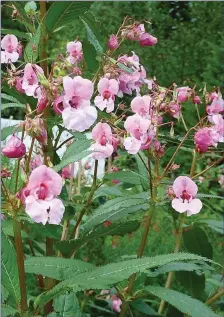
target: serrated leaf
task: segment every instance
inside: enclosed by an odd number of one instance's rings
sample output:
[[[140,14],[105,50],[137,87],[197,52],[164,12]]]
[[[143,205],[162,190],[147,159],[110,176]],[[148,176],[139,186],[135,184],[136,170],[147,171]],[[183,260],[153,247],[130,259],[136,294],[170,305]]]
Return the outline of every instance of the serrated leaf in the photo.
[[[140,185],[141,183],[141,179],[139,174],[131,171],[118,171],[120,172],[115,172],[107,174],[104,177],[104,179],[109,180],[113,180],[115,179],[125,183],[127,183],[135,185]]]
[[[133,273],[144,272],[151,268],[159,267],[168,263],[176,261],[192,260],[203,261],[208,261],[214,263],[213,261],[197,255],[186,253],[178,253],[176,254],[172,254],[160,255],[153,257],[146,257],[137,259],[133,259],[115,263],[108,264],[104,266],[96,268],[89,272],[79,274],[74,277],[61,282],[52,289],[45,293],[38,296],[35,302],[35,306],[41,306],[45,304],[53,298],[66,291],[71,290],[75,292],[87,289],[105,289],[122,281],[129,278]]]
[[[6,103],[1,105],[1,110],[3,110],[1,111],[6,110],[10,108],[21,108],[25,110],[26,110],[26,105],[19,103]]]
[[[68,26],[71,23],[79,16],[85,12],[87,10],[88,10],[92,3],[91,1],[83,2],[85,1],[58,1],[60,2],[55,1],[50,7],[47,12],[46,17],[46,27],[48,32],[51,33],[53,32],[60,27],[64,26],[64,25]]]
[[[142,193],[133,195],[118,197],[108,201],[97,209],[95,211],[87,222],[85,223],[84,228],[89,230],[99,224],[104,222],[108,220],[113,222],[123,217],[126,217],[128,214],[140,211],[144,211],[148,210],[149,206],[148,197],[149,193]]]
[[[95,267],[91,264],[83,261],[71,259],[66,259],[54,257],[31,257],[25,261],[25,269],[27,273],[31,273],[38,274],[59,280],[62,280],[68,278],[73,275],[93,269]]]
[[[54,170],[57,172],[58,172],[64,167],[71,163],[78,161],[87,156],[91,153],[91,151],[87,151],[87,148],[88,150],[91,144],[91,140],[84,140],[80,139],[80,140],[73,141],[73,142],[67,149],[63,156],[61,161],[58,165],[54,166]]]
[[[176,278],[179,282],[190,294],[192,296],[199,299],[201,298],[205,288],[205,274],[199,275],[195,272],[186,272],[181,271],[183,272],[176,272],[175,276]]]
[[[8,305],[2,304],[1,307],[1,316],[4,317],[13,317],[14,315],[19,313],[19,311],[12,307]]]
[[[115,197],[119,196],[123,196],[124,194],[119,187],[120,186],[110,186],[112,187],[107,186],[103,186],[101,187],[95,191],[94,195],[94,199],[95,199],[102,196],[115,196]]]
[[[110,225],[106,227],[102,226],[97,228],[92,232],[90,234],[86,235],[79,239],[75,239],[68,241],[61,241],[56,244],[56,248],[64,255],[67,256],[72,253],[78,248],[90,241],[93,241],[99,237],[107,236],[111,235],[112,236],[116,235],[117,236],[123,236],[128,233],[131,233],[135,231],[139,228],[140,224],[136,221],[126,221],[128,222],[120,223],[115,223]]]
[[[17,130],[17,125],[13,125],[13,126],[6,127],[1,130],[1,141],[3,141],[10,135],[14,132],[15,129],[15,127],[17,132],[21,132],[22,128],[20,126]]]
[[[42,24],[40,23],[37,29],[35,34],[33,35],[31,39],[26,46],[24,52],[24,58],[25,62],[30,63],[34,63],[37,61],[39,48],[39,44],[41,36],[42,28]]]
[[[3,232],[1,236],[2,237],[1,244],[1,280],[3,285],[7,290],[12,297],[17,307],[19,305],[20,299],[20,292],[19,281],[17,265],[15,250],[14,251],[13,247]]]
[[[143,152],[140,152],[139,155],[135,155],[135,157],[138,167],[138,171],[141,176],[141,184],[143,188],[145,191],[149,189],[149,174],[144,164],[145,163],[147,167],[147,163],[148,165],[147,159]],[[144,163],[142,162],[143,159]],[[141,158],[139,156],[140,154]],[[142,157],[142,160],[141,159]]]
[[[58,313],[60,317],[81,317],[81,313],[78,300],[75,294],[75,293],[70,292],[72,293],[67,293],[59,296],[54,300],[54,304],[53,305],[56,312],[57,313]]]
[[[199,193],[198,192],[197,197],[202,198],[217,199],[219,199],[224,200],[224,197],[223,196],[213,195]]]
[[[155,296],[160,298],[160,299],[164,300],[175,307],[182,312],[189,315],[189,316],[196,317],[202,316],[205,317],[218,317],[218,315],[213,312],[210,308],[203,303],[189,296],[176,291],[161,287],[157,286],[147,286],[144,290]]]

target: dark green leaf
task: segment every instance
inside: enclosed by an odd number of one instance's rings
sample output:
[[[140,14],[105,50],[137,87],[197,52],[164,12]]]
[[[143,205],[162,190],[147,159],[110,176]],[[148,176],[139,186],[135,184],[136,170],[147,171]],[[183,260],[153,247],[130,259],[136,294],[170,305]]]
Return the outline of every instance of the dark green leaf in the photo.
[[[61,295],[56,298],[53,305],[56,312],[57,313],[59,313],[60,317],[81,317],[81,313],[78,300],[75,294],[76,293],[67,293],[62,295]]]
[[[199,298],[201,298],[204,291],[205,285],[205,277],[203,273],[203,275],[199,275],[195,272],[188,272],[184,271],[186,272],[176,272],[175,276],[182,286],[183,287],[195,298],[201,299]]]
[[[89,71],[94,72],[98,69],[99,65],[99,63],[96,58],[97,57],[97,53],[95,49],[91,43],[87,40],[85,40],[82,42],[83,48],[84,58],[87,65]]]

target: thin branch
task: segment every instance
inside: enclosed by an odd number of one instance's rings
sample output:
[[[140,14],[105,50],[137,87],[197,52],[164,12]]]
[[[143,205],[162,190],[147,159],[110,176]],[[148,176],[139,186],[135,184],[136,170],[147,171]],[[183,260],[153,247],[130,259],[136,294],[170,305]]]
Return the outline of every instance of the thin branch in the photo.
[[[71,137],[61,143],[55,150],[56,151],[60,148],[65,144],[74,138],[74,136]]]
[[[209,298],[206,302],[207,305],[210,305],[216,301],[222,296],[224,295],[224,288],[221,289],[213,296]]]
[[[212,164],[202,171],[192,177],[192,179],[196,178],[201,175],[203,174],[211,168],[216,165],[222,162],[223,161],[224,163],[224,158],[222,157],[217,160]]]

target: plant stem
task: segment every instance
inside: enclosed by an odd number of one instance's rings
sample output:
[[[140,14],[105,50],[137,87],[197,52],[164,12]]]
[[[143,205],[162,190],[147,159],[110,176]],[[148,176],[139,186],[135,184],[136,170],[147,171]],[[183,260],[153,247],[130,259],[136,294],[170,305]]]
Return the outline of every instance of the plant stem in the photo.
[[[178,253],[180,249],[181,245],[181,242],[183,234],[183,226],[187,216],[187,213],[183,213],[185,214],[180,215],[180,219],[179,226],[176,238],[174,253]],[[194,173],[196,165],[197,158],[197,154],[195,150],[193,150],[193,155],[190,173],[191,178],[192,177]],[[165,286],[165,288],[170,288],[173,279],[174,273],[175,272],[169,272],[168,275]],[[164,310],[166,301],[162,300],[159,307],[158,312],[159,315],[163,315],[162,314]]]
[[[17,167],[16,173],[15,188],[15,194],[17,190],[18,182],[19,170],[21,158],[19,160],[18,158]],[[23,142],[25,131],[25,124],[23,124],[22,134],[21,141]]]
[[[186,131],[188,131],[188,128],[184,119],[182,112],[181,111],[180,115],[182,122]]]
[[[13,224],[14,234],[16,250],[17,259],[17,263],[19,276],[20,292],[21,296],[21,309],[22,311],[26,311],[28,310],[27,301],[26,279],[25,275],[24,258],[24,254],[22,241],[21,232],[21,224],[15,220],[14,219]]]
[[[46,1],[44,0],[40,1],[39,0],[40,6],[40,11],[42,27],[41,37],[41,41],[40,42],[42,47],[41,48],[40,60],[45,60],[41,62],[40,65],[44,71],[44,72],[46,76],[48,72],[47,61],[46,63],[47,55],[47,46],[46,29],[46,25],[45,21],[46,15]]]
[[[151,170],[150,157],[150,153],[148,150],[148,163],[149,179],[150,195],[152,203],[151,207],[150,207],[146,221],[145,227],[141,241],[137,254],[137,258],[141,258],[144,252],[145,247],[146,245],[150,227],[151,225],[153,215],[155,208],[156,199],[157,195],[157,185],[153,186]],[[131,295],[134,285],[137,273],[133,273],[129,279],[129,281],[126,293]],[[128,309],[129,307],[128,301],[123,302],[123,303],[121,307],[121,311],[119,317],[125,317]]]
[[[224,158],[222,157],[220,158],[213,163],[205,169],[192,177],[192,179],[196,178],[201,175],[203,174],[211,168],[216,165],[222,162],[223,160],[224,162]]]
[[[29,165],[30,163],[33,150],[35,139],[35,137],[32,137],[31,145],[30,148],[28,157],[26,167],[26,173],[28,173],[29,169]]]
[[[207,305],[210,305],[216,301],[222,296],[224,295],[224,288],[221,289],[213,296],[209,298],[206,302]]]

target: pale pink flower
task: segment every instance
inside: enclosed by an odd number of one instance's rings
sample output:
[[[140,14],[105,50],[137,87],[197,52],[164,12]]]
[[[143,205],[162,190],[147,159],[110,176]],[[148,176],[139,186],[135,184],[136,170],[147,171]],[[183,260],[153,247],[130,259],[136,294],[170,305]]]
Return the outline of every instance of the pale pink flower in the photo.
[[[90,99],[93,93],[93,83],[89,80],[83,78],[79,76],[74,77],[73,79],[66,75],[63,79],[63,84],[65,92],[64,99],[64,104],[63,102],[64,109],[62,112],[62,116],[64,124],[67,129],[71,129],[73,131],[77,131],[82,132],[88,129],[95,121],[97,117],[97,111],[95,107],[90,105]]]
[[[119,94],[118,93],[119,87],[117,80],[113,79],[103,78],[101,78],[98,84],[98,91],[100,95],[95,97],[94,102],[97,107],[102,111],[106,108],[106,112],[108,113],[113,111],[114,109],[114,105],[115,95]]]
[[[21,93],[25,93],[24,89],[22,87],[23,78],[21,77],[16,79],[16,83],[15,87],[17,91]]]
[[[106,123],[102,123],[100,122],[93,128],[92,133],[92,138],[97,143],[94,143],[91,147],[91,148],[94,152],[92,155],[93,158],[97,160],[102,159],[104,159],[111,156],[114,150],[112,143],[113,138],[112,133],[110,126]]]
[[[24,143],[17,137],[13,135],[12,135],[8,141],[7,142],[5,146],[2,150],[2,154],[7,157],[10,158],[19,158],[23,157],[26,152],[26,148]]]
[[[219,134],[215,131],[215,129],[211,127],[205,127],[200,129],[195,133],[194,138],[194,140],[196,148],[196,149],[199,153],[203,153],[207,151],[209,146],[214,146],[216,147],[220,137],[219,138]]]
[[[111,34],[108,42],[107,45],[110,50],[114,50],[118,48],[119,44],[118,45],[118,40],[116,35],[112,34],[112,36]]]
[[[177,88],[177,102],[183,102],[187,101],[190,95],[191,89],[187,86],[183,87]]]
[[[30,167],[31,171],[40,166],[43,165],[43,160],[40,155],[35,155],[32,159],[30,163]]]
[[[138,41],[140,40],[140,36],[144,33],[145,33],[145,31],[144,24],[134,24],[133,27],[126,29],[125,28],[122,32],[122,36],[127,38],[131,40]]]
[[[149,148],[152,144],[152,142],[155,136],[156,132],[153,126],[150,126],[149,130],[148,131],[141,139],[141,145],[140,150],[145,150]]]
[[[212,128],[216,131],[219,136],[218,138],[218,142],[224,142],[224,120],[221,114],[215,114],[217,115],[208,116],[209,121],[215,125]]]
[[[187,212],[187,216],[191,216],[191,215],[199,213],[202,207],[202,201],[196,198],[195,199],[198,189],[197,185],[188,177],[186,176],[180,176],[178,177],[177,177],[173,184],[173,190],[176,196],[177,197],[172,200],[172,207],[177,211],[180,213]]]
[[[224,189],[224,175],[220,175],[222,176],[218,179],[220,180],[218,181],[222,189],[223,187]]]
[[[148,33],[144,32],[146,33],[141,34],[140,37],[140,46],[152,46],[156,45],[158,41],[157,38]]]
[[[123,142],[125,148],[129,154],[137,154],[139,151],[141,147],[141,141],[133,137],[127,137],[126,139],[125,137],[124,144]]]
[[[164,154],[165,150],[165,145],[163,145],[159,142],[161,141],[155,140],[153,146],[154,146],[154,150],[156,157],[157,157],[161,158]]]
[[[121,311],[121,307],[122,303],[121,299],[115,295],[112,295],[112,307],[115,312],[119,312]]]
[[[62,112],[64,109],[63,102],[64,104],[64,95],[60,95],[62,96],[59,96],[54,100],[53,105],[53,110],[58,114],[62,114]]]
[[[207,106],[206,109],[206,110],[209,115],[213,115],[218,114],[224,112],[224,101],[221,97],[217,97],[215,98],[214,98],[211,104],[212,105]]]
[[[142,116],[146,116],[149,115],[149,111],[151,106],[151,97],[147,95],[143,95],[145,96],[138,96],[134,98],[131,102],[131,107],[132,111]]]
[[[78,62],[82,60],[83,56],[82,47],[82,43],[79,41],[72,41],[67,44],[67,51],[69,54],[68,61],[72,64],[78,63]]]
[[[180,116],[181,111],[181,107],[178,103],[172,102],[170,102],[167,109],[168,109],[168,113],[173,117],[175,118],[179,118]]]
[[[142,117],[140,115],[136,114],[132,116],[129,116],[126,120],[124,124],[125,129],[134,137],[139,140],[146,134],[148,129],[150,125],[150,120]]]
[[[42,68],[37,65],[28,63],[25,67],[24,70],[24,72],[22,84],[22,88],[27,96],[32,96],[35,98],[37,98],[38,97],[36,92],[38,87],[40,86],[38,76],[38,74],[43,75],[44,75]]]
[[[19,45],[17,37],[15,35],[7,34],[6,37],[5,35],[1,41],[1,49],[2,47],[1,56],[1,63],[13,63],[17,61],[19,59],[18,46]]]
[[[48,222],[51,224],[60,224],[65,209],[63,204],[60,199],[55,198],[61,193],[62,187],[62,180],[61,176],[52,169],[44,165],[41,165],[32,171],[26,188],[24,188],[22,196],[25,201],[25,211],[35,222],[39,223],[43,223],[44,225]]]

